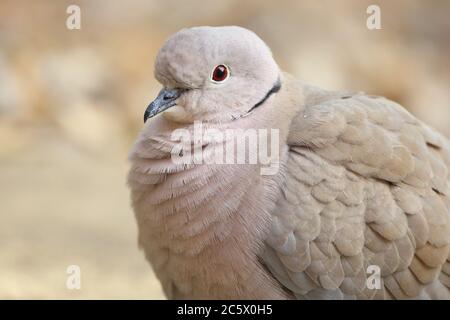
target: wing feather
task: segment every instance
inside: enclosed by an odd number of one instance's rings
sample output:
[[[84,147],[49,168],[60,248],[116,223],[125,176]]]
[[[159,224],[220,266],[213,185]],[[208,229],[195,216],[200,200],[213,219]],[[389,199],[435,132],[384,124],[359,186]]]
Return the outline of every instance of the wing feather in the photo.
[[[323,298],[332,299],[365,299],[450,298],[450,144],[448,140],[415,118],[399,105],[386,99],[359,94],[350,96],[337,93],[323,92],[306,88],[306,105],[292,121],[288,142],[290,149],[282,192],[273,215],[273,225],[267,243],[264,261],[276,278],[299,299]],[[366,270],[373,264],[381,269],[381,288],[373,290],[368,287],[367,282],[370,275]]]

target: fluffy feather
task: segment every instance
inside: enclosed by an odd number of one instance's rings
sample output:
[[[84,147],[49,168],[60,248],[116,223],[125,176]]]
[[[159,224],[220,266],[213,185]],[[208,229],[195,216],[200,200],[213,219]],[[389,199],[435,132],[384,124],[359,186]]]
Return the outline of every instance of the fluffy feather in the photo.
[[[279,71],[267,46],[251,31],[235,27],[216,28],[203,27],[183,30],[168,40],[158,56],[155,69],[157,78],[165,87],[181,87],[187,91],[176,106],[184,111],[176,116],[158,116],[148,121],[131,152],[131,167],[128,179],[139,231],[139,242],[169,298],[254,299],[450,299],[450,144],[447,139],[415,118],[399,105],[384,98],[355,93],[326,91],[300,82]],[[193,129],[193,120],[202,120],[215,129],[244,128],[278,129],[280,133],[280,170],[273,176],[260,176],[260,164],[249,165],[175,164],[170,153],[174,145],[170,134],[177,128]],[[208,82],[212,67],[221,63],[229,65],[232,75],[223,85],[215,86]],[[367,286],[367,267],[377,264],[381,271],[381,289],[374,290]],[[239,118],[267,93],[276,79],[281,79],[282,89],[245,117]],[[205,143],[204,152],[214,145]]]

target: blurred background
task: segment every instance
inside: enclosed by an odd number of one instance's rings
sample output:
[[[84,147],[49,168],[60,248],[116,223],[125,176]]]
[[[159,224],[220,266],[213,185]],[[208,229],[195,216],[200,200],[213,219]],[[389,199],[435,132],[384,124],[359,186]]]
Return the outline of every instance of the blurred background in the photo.
[[[80,1],[16,1],[0,0],[0,298],[115,299],[129,298],[146,299],[163,298],[161,288],[136,245],[136,227],[125,182],[128,165],[127,153],[142,125],[143,111],[161,88],[153,77],[153,64],[157,51],[167,37],[182,28],[197,25],[239,25],[252,29],[267,42],[280,66],[301,79],[329,89],[361,90],[373,94],[384,95],[400,103],[419,117],[444,133],[450,136],[450,1],[365,1],[357,0],[333,1],[261,1],[257,0],[187,1],[110,0]],[[370,4],[380,5],[382,30],[367,30],[367,8]],[[66,29],[67,7],[76,3],[81,9],[81,30]],[[81,267],[81,290],[68,290],[66,269],[70,264]]]

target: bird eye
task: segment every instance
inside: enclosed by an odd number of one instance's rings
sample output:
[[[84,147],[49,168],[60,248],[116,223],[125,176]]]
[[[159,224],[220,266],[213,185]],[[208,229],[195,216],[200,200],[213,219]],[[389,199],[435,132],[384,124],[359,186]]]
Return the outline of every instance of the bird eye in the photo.
[[[224,65],[219,65],[214,68],[214,69],[211,77],[213,82],[222,82],[228,78],[229,74],[229,72],[228,67],[227,67]]]

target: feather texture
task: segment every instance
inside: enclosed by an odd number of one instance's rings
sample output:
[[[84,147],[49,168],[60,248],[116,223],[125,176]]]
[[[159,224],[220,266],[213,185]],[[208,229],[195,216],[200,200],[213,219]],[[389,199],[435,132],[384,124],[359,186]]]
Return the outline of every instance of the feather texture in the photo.
[[[359,93],[351,95],[332,93],[305,85],[305,102],[309,101],[293,120],[287,142],[290,149],[282,195],[273,213],[276,223],[266,242],[268,254],[264,261],[269,265],[277,265],[272,271],[282,284],[292,282],[288,287],[295,295],[310,298],[414,298],[423,295],[449,298],[450,207],[449,141],[416,119],[397,104],[384,98],[372,97]],[[368,276],[367,269],[371,264],[380,267],[382,285],[379,290],[369,290],[366,285]],[[298,279],[302,279],[306,285],[298,286]],[[284,250],[287,242],[290,250]]]
[[[417,119],[396,103],[383,98],[359,93],[327,91],[298,81],[280,71],[267,46],[254,33],[239,27],[199,27],[182,30],[169,39],[159,53],[155,67],[156,76],[165,87],[182,89],[174,110],[149,120],[139,136],[130,154],[131,165],[128,180],[139,232],[138,241],[169,298],[212,299],[450,299],[450,141]],[[179,128],[192,132],[195,120],[204,121],[209,127],[222,132],[228,129],[276,129],[279,133],[279,169],[274,175],[260,176],[261,163],[225,165],[206,163],[174,163],[171,153],[177,143],[170,135]],[[211,70],[216,64],[226,64],[231,70],[231,77],[223,84],[209,82]],[[199,148],[206,156],[225,141],[206,141]],[[274,83],[282,85],[279,91],[273,89]]]

